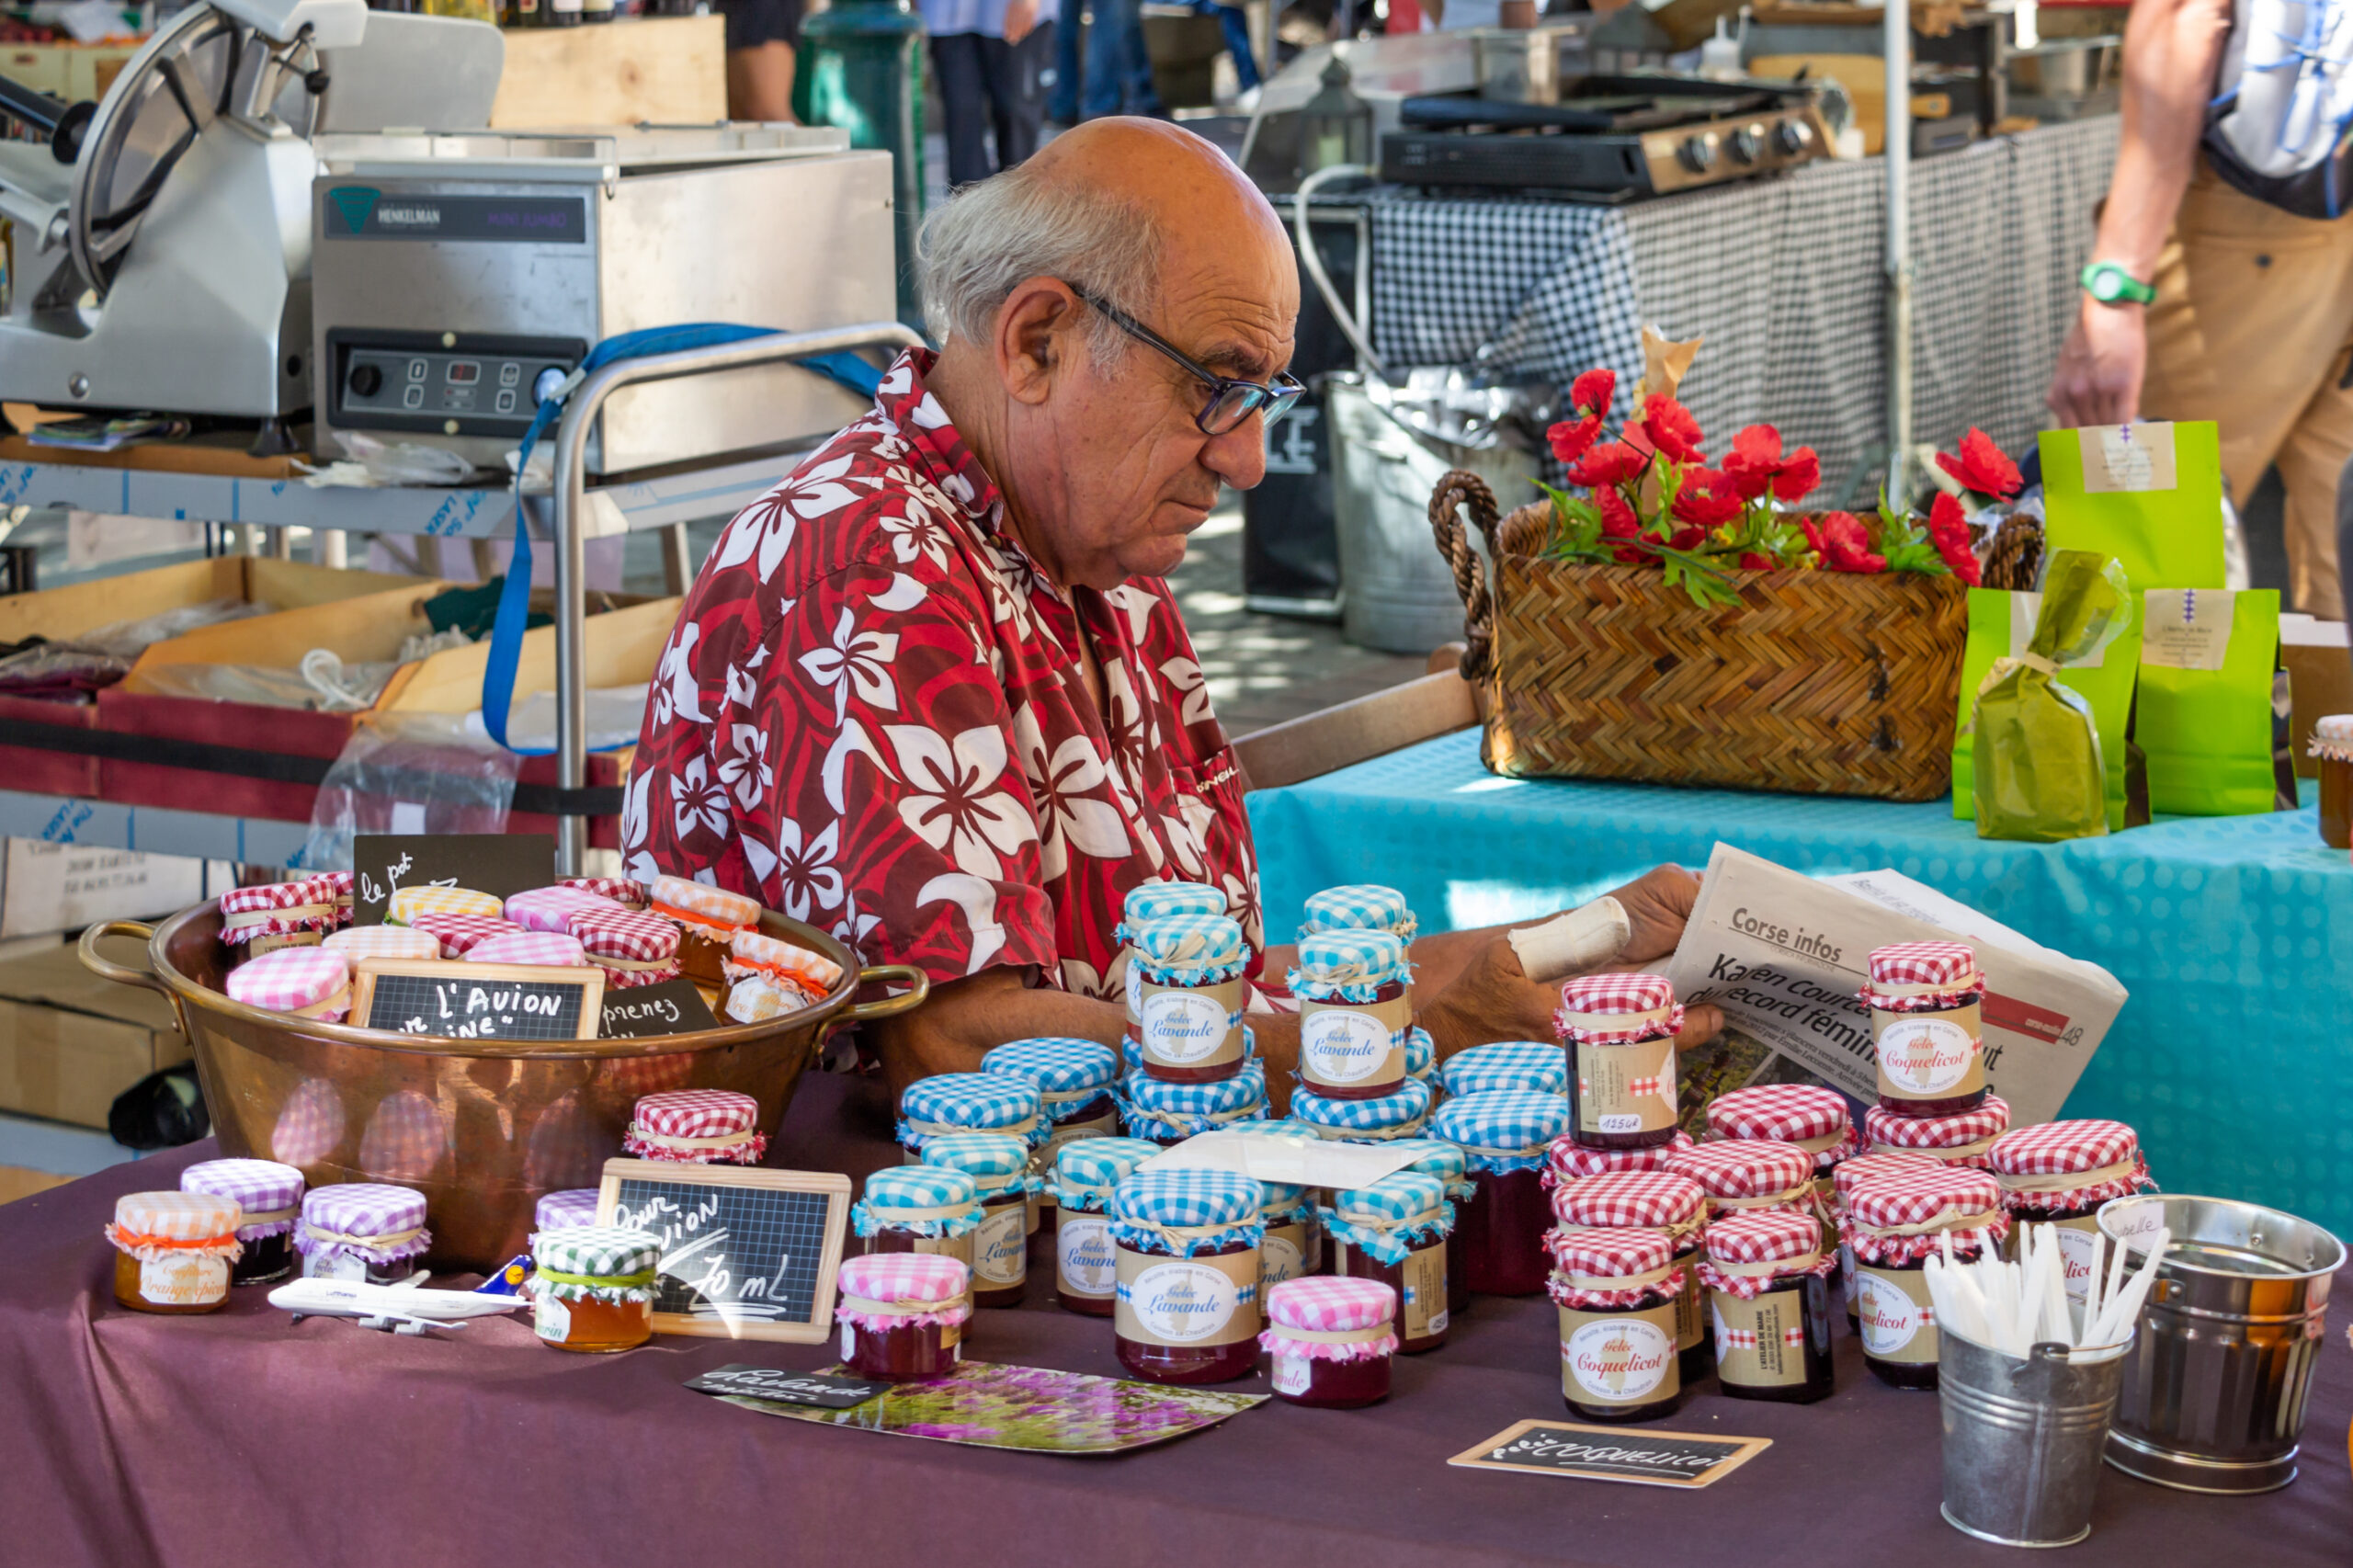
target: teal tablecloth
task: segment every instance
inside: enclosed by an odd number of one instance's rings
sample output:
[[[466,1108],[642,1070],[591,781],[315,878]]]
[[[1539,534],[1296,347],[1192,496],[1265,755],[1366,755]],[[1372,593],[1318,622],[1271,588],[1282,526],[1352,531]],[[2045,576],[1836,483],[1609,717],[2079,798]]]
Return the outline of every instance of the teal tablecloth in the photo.
[[[1269,934],[1288,935],[1307,895],[1332,884],[1374,881],[1402,889],[1427,931],[1526,919],[1580,903],[1663,861],[1702,867],[1719,839],[1801,871],[1828,873],[1891,868],[1982,910],[2036,941],[2103,966],[2129,989],[2131,998],[2065,1106],[2065,1115],[2115,1117],[2140,1130],[2154,1176],[2165,1188],[2267,1201],[2353,1236],[2353,1120],[2337,1099],[2353,1088],[2353,862],[2319,842],[2313,810],[2256,817],[2171,820],[2110,836],[2048,846],[1983,841],[1942,802],[1925,805],[1556,780],[1505,780],[1484,771],[1474,730],[1442,738],[1294,787],[1249,796]]]

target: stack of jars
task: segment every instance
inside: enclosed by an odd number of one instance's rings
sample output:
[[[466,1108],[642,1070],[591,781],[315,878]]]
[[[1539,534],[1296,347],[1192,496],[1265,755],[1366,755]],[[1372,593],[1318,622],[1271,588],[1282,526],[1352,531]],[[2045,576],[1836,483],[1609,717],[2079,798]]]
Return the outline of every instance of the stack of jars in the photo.
[[[1176,881],[1153,881],[1140,884],[1129,890],[1122,902],[1122,920],[1114,927],[1114,938],[1123,945],[1116,965],[1127,1009],[1125,1038],[1132,1048],[1141,1039],[1140,994],[1143,977],[1136,965],[1135,932],[1151,920],[1175,915],[1224,915],[1229,906],[1222,890],[1203,884]]]
[[[1461,1210],[1456,1223],[1463,1235],[1460,1251],[1468,1290],[1474,1294],[1534,1295],[1545,1290],[1549,1272],[1542,1240],[1552,1218],[1541,1182],[1552,1142],[1570,1129],[1571,1103],[1560,1096],[1523,1090],[1493,1090],[1448,1099],[1431,1119],[1431,1133],[1461,1148],[1475,1196]]]
[[[1546,1235],[1546,1246],[1554,1260],[1555,1277],[1550,1287],[1556,1303],[1562,1300],[1560,1278],[1564,1233],[1631,1228],[1665,1236],[1679,1283],[1671,1321],[1682,1386],[1694,1385],[1710,1370],[1703,1292],[1698,1272],[1700,1236],[1706,1219],[1706,1193],[1695,1181],[1665,1169],[1606,1171],[1562,1183],[1552,1188],[1552,1206],[1560,1226]]]
[[[1335,1250],[1334,1272],[1336,1277],[1373,1279],[1392,1288],[1400,1302],[1398,1324],[1403,1350],[1412,1355],[1443,1346],[1450,1325],[1447,1275],[1447,1241],[1457,1218],[1440,1178],[1405,1170],[1383,1176],[1366,1187],[1336,1191],[1318,1213]]]
[[[1932,1390],[1938,1386],[1938,1336],[1923,1273],[1924,1261],[1950,1237],[1957,1261],[1972,1261],[1986,1248],[1998,1246],[2010,1227],[2000,1185],[1991,1174],[1955,1165],[1932,1165],[1871,1177],[1855,1184],[1848,1195],[1841,1236],[1856,1256],[1859,1320],[1867,1366],[1884,1381],[1900,1388]]]
[[[1250,1376],[1256,1370],[1260,1329],[1260,1253],[1264,1196],[1259,1182],[1233,1173],[1198,1169],[1137,1169],[1120,1181],[1111,1197],[1109,1231],[1115,1255],[1114,1334],[1119,1360],[1134,1376],[1152,1381],[1186,1384],[1220,1382]]]
[[[1316,933],[1301,939],[1298,964],[1288,974],[1289,988],[1300,1004],[1299,1075],[1305,1089],[1332,1099],[1373,1099],[1394,1094],[1408,1079],[1408,1038],[1414,1024],[1404,942],[1387,930],[1340,930]]]
[[[1708,1129],[1716,1139],[1780,1142],[1812,1155],[1817,1218],[1830,1223],[1836,1168],[1860,1151],[1859,1131],[1853,1126],[1846,1096],[1834,1089],[1815,1085],[1783,1084],[1756,1085],[1719,1096],[1707,1108]]]
[[[1940,1168],[1942,1163],[1927,1154],[1910,1151],[1888,1150],[1859,1154],[1841,1163],[1834,1175],[1833,1221],[1839,1242],[1842,1286],[1847,1315],[1853,1321],[1859,1318],[1859,1288],[1853,1248],[1845,1239],[1852,1195],[1863,1184],[1917,1170]]]

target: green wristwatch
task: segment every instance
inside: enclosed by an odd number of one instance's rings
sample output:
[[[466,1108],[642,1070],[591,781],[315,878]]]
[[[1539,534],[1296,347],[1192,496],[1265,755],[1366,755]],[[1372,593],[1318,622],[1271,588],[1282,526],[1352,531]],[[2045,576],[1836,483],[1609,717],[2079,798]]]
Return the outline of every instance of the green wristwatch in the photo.
[[[2124,267],[2113,262],[2099,261],[2086,265],[2079,277],[2080,285],[2097,301],[2109,306],[2126,302],[2148,305],[2155,300],[2154,286],[2134,279]]]

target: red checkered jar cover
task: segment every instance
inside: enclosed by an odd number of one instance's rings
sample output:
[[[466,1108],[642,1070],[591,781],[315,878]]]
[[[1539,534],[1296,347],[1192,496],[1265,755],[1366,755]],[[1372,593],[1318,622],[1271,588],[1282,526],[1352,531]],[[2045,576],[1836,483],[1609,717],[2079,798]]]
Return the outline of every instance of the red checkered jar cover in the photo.
[[[1566,1182],[1611,1171],[1666,1171],[1670,1157],[1695,1145],[1689,1134],[1679,1131],[1668,1144],[1624,1150],[1594,1149],[1576,1143],[1573,1135],[1564,1135],[1552,1142],[1541,1184],[1549,1189]]]
[[[1622,1171],[1605,1173],[1563,1183],[1552,1192],[1553,1214],[1562,1226],[1654,1228],[1677,1235],[1695,1228],[1703,1217],[1707,1193],[1690,1178],[1666,1171]]]
[[[2152,1186],[2135,1131],[2120,1122],[2102,1119],[2051,1122],[2006,1131],[1994,1141],[1985,1156],[2001,1185],[2012,1210],[2086,1210],[2114,1198],[2131,1196]]]
[[[1376,1279],[1338,1277],[1300,1277],[1277,1283],[1264,1301],[1268,1326],[1260,1335],[1259,1346],[1271,1354],[1339,1362],[1370,1359],[1395,1354],[1399,1343],[1392,1328],[1398,1299],[1394,1288]]]
[[[1672,982],[1660,975],[1611,973],[1583,976],[1570,980],[1562,986],[1562,1003],[1554,1022],[1563,1042],[1606,1045],[1634,1043],[1675,1035],[1681,1028],[1685,1009],[1676,1001]]]
[[[1865,1005],[1886,1011],[1932,1011],[1960,1006],[1981,994],[1984,983],[1974,950],[1967,944],[1945,939],[1891,945],[1871,950],[1867,960],[1867,982],[1859,994]]]
[[[337,922],[334,890],[316,877],[284,882],[231,889],[222,894],[217,903],[222,917],[220,938],[224,944],[242,945],[257,937],[309,932],[323,933],[334,929]]]
[[[1843,1211],[1857,1186],[1909,1171],[1941,1168],[1943,1162],[1929,1154],[1905,1150],[1881,1150],[1853,1157],[1840,1164],[1834,1176],[1835,1204]]]
[[[574,911],[567,927],[590,960],[607,971],[609,984],[618,989],[654,983],[677,977],[680,971],[677,951],[682,934],[675,923],[656,915],[618,908]]]
[[[766,1137],[756,1131],[759,1107],[752,1096],[731,1091],[704,1089],[676,1091],[642,1096],[636,1103],[631,1122],[622,1141],[625,1151],[639,1157],[697,1163],[757,1164],[765,1152]]]
[[[1777,1208],[1809,1211],[1814,1165],[1813,1156],[1794,1145],[1767,1141],[1730,1140],[1700,1143],[1673,1155],[1668,1169],[1695,1182],[1708,1193],[1712,1212]]]
[[[1987,1155],[1995,1140],[2008,1130],[2010,1112],[2006,1102],[1990,1092],[1978,1106],[1963,1112],[1926,1118],[1906,1117],[1880,1105],[1867,1108],[1864,1125],[1865,1140],[1874,1153],[1890,1148],[1929,1153],[1947,1164],[1988,1169]]]
[[[1813,1216],[1785,1211],[1758,1211],[1730,1216],[1709,1222],[1703,1238],[1705,1255],[1699,1267],[1702,1284],[1749,1300],[1790,1279],[1806,1276],[1825,1276],[1838,1266],[1836,1252],[1825,1248],[1822,1226]]]
[[[610,900],[633,912],[644,912],[649,903],[649,891],[643,883],[626,878],[581,877],[559,879],[557,886],[575,889]]]
[[[454,960],[466,957],[475,946],[493,937],[520,931],[524,928],[498,915],[432,913],[416,915],[410,923],[410,928],[432,935],[440,944],[442,957]]]
[[[1840,1233],[1860,1261],[1881,1264],[1911,1262],[1940,1249],[1939,1233],[1950,1231],[1957,1250],[1996,1244],[2010,1228],[2000,1185],[1991,1173],[1949,1165],[1940,1169],[1900,1173],[1859,1185],[1849,1197]]]
[[[1718,1139],[1767,1140],[1790,1143],[1815,1156],[1818,1169],[1845,1157],[1860,1145],[1846,1097],[1831,1088],[1804,1085],[1765,1085],[1732,1091],[1711,1101],[1706,1111],[1710,1131]]]
[[[1563,1227],[1548,1230],[1542,1242],[1553,1264],[1547,1292],[1556,1304],[1584,1312],[1638,1305],[1652,1298],[1672,1298],[1682,1290],[1686,1271],[1675,1266],[1676,1241],[1662,1229]]]

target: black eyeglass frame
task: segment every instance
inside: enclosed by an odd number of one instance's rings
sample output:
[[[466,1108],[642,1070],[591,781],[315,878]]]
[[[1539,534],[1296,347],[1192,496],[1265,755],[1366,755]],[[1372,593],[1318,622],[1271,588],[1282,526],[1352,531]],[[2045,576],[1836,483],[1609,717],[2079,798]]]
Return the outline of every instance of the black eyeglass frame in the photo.
[[[1103,315],[1130,336],[1157,350],[1211,388],[1209,399],[1194,416],[1197,426],[1207,436],[1217,437],[1237,428],[1255,413],[1263,413],[1267,427],[1281,419],[1305,392],[1305,385],[1287,373],[1278,373],[1268,384],[1219,375],[1206,369],[1138,321],[1088,291],[1066,281],[1065,285],[1084,303]],[[1212,417],[1230,398],[1239,400],[1239,408],[1228,422],[1213,426]]]

